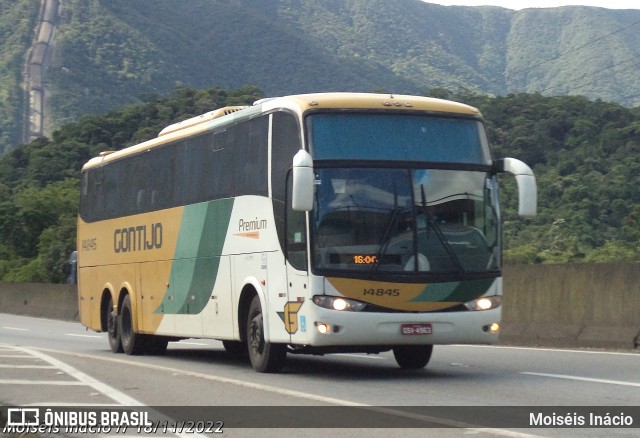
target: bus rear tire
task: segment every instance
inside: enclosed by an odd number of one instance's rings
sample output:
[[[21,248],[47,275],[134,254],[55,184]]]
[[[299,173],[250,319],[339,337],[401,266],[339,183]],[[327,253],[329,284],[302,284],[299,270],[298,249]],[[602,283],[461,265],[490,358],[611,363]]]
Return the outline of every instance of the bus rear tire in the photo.
[[[428,363],[431,357],[433,349],[433,345],[404,345],[402,346],[397,346],[393,348],[393,353],[396,361],[401,368],[406,369],[417,369],[424,368]]]
[[[133,316],[130,296],[126,294],[121,307],[119,321],[119,329],[122,346],[124,353],[128,355],[138,355],[144,353],[146,349],[147,339],[145,335],[137,333],[135,333],[133,326]]]
[[[285,344],[276,344],[264,341],[264,328],[263,315],[259,298],[256,294],[250,305],[247,320],[247,330],[246,334],[247,344],[247,348],[251,364],[254,370],[261,373],[271,373],[280,371],[284,365],[286,361],[287,348]]]
[[[107,310],[107,327],[108,339],[111,350],[115,353],[122,353],[123,351],[121,340],[119,324],[120,317],[113,309],[113,300],[114,299],[110,298]]]

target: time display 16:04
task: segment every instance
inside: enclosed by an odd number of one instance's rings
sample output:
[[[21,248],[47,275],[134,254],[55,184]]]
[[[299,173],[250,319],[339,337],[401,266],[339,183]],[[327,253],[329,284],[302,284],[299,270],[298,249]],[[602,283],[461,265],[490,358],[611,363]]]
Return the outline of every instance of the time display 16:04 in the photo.
[[[373,264],[377,263],[377,257],[374,255],[353,255],[353,262],[356,264]]]

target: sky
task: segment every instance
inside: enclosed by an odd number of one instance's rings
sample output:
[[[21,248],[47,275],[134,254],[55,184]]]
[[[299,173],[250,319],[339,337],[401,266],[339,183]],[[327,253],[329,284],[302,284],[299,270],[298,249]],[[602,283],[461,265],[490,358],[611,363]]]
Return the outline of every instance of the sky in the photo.
[[[552,0],[460,0],[458,1],[454,0],[450,1],[444,0],[423,0],[429,3],[434,3],[444,5],[477,6],[490,5],[503,7],[505,8],[518,10],[526,8],[540,7],[547,8],[572,5],[573,6],[577,5],[592,6],[613,9],[640,9],[640,3],[636,1],[624,0],[576,0],[572,1]]]

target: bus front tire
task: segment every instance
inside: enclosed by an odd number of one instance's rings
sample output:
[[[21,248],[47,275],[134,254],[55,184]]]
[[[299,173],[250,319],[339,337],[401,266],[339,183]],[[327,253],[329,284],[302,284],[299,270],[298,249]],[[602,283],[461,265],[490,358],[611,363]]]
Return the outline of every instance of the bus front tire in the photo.
[[[138,355],[144,353],[146,349],[146,336],[135,332],[133,326],[133,316],[130,296],[126,294],[121,307],[119,321],[119,329],[122,346],[124,353],[128,355]]]
[[[120,318],[118,314],[113,310],[113,299],[110,297],[107,312],[107,325],[108,339],[111,350],[115,353],[122,353],[123,351],[120,334],[119,322]]]
[[[264,328],[263,315],[259,297],[256,295],[250,304],[247,321],[247,330],[246,334],[247,342],[247,348],[251,364],[255,371],[263,373],[270,373],[280,371],[284,365],[286,360],[287,348],[285,344],[276,344],[264,341]]]
[[[393,354],[399,366],[404,369],[417,369],[424,368],[428,363],[431,357],[433,349],[433,345],[405,345],[401,346],[397,346],[393,348]]]

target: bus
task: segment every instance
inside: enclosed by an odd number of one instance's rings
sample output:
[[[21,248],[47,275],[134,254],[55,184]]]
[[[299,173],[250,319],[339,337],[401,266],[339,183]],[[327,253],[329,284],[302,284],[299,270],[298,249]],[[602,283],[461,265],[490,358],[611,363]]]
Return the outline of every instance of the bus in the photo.
[[[111,350],[128,354],[164,354],[169,342],[189,338],[219,339],[230,354],[246,357],[257,372],[279,372],[288,354],[377,353],[391,351],[400,368],[415,369],[428,365],[435,344],[492,344],[498,340],[502,307],[501,240],[498,175],[505,172],[516,175],[519,215],[532,217],[536,212],[536,181],[529,166],[514,158],[493,159],[480,112],[469,105],[419,96],[358,93],[319,93],[263,99],[248,107],[225,107],[166,127],[156,138],[115,152],[105,151],[82,166],[78,228],[78,292],[81,324],[98,332],[107,332]]]

